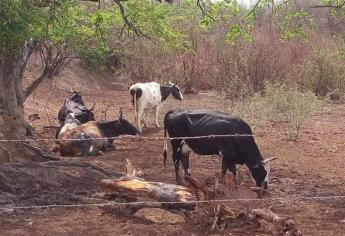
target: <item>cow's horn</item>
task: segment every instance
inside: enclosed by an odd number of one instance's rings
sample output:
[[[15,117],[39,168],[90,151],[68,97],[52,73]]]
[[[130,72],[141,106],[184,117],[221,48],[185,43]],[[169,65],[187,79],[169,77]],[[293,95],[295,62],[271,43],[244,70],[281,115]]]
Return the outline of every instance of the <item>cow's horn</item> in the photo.
[[[92,106],[89,110],[89,111],[93,111],[95,107],[95,103],[96,105],[95,101],[93,101],[93,105]]]
[[[172,83],[169,79],[169,85],[174,86],[176,85],[176,83]]]
[[[272,157],[274,158],[270,158],[263,160],[263,162],[264,164],[273,160],[275,160],[279,158],[277,157]]]

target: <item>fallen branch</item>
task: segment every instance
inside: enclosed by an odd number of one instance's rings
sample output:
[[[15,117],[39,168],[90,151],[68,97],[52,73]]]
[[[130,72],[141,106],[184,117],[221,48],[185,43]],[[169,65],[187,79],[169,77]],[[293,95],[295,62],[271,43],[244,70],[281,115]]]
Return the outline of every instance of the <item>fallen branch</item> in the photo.
[[[244,211],[239,209],[233,209],[223,204],[219,204],[216,206],[211,205],[206,207],[206,210],[201,211],[201,215],[198,216],[204,220],[200,224],[207,225],[211,225],[211,228],[209,229],[211,232],[217,230],[221,232],[227,227],[241,227],[245,225],[253,226],[257,230],[258,226],[264,233],[269,233],[273,235],[280,235],[299,236],[303,234],[297,229],[297,224],[293,219],[284,217],[286,218],[281,217],[269,209],[253,209],[248,211]]]
[[[159,203],[146,202],[134,203],[126,207],[126,210],[133,213],[142,208],[150,208],[155,207],[167,209],[178,209],[182,208],[187,209],[193,209],[196,204],[188,202],[191,201],[200,200],[200,193],[196,192],[204,192],[204,190],[198,190],[201,183],[192,176],[185,180],[194,187],[190,188],[178,185],[159,182],[147,181],[139,177],[143,174],[141,171],[137,171],[132,165],[128,159],[126,159],[125,164],[126,170],[125,175],[117,179],[104,179],[100,182],[102,187],[118,192],[125,195],[140,197],[156,200]],[[173,202],[173,204],[168,204],[163,202]],[[202,199],[206,199],[204,195]],[[180,203],[182,204],[175,204]]]

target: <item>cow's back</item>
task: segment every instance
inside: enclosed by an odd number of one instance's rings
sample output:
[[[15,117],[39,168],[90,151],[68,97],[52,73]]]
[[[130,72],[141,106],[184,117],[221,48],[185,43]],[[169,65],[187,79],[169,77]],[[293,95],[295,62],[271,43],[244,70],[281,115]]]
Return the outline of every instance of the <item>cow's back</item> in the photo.
[[[231,114],[224,113],[220,112],[199,110],[179,110],[171,110],[167,112],[164,119],[164,123],[169,127],[174,128],[183,127],[185,135],[196,136],[200,135],[201,136],[215,134],[221,135],[222,134],[251,134],[252,132],[250,126],[240,118]]]
[[[143,103],[143,105],[151,107],[156,105],[156,104],[160,102],[161,96],[160,89],[160,85],[156,82],[149,82],[147,83],[137,83],[131,86],[130,89],[130,90],[134,90],[141,89],[142,91],[141,97],[137,99],[139,104]]]
[[[72,140],[74,139],[78,139],[81,133],[82,134],[86,134],[92,139],[92,143],[93,147],[99,150],[103,150],[106,145],[109,141],[106,139],[102,139],[104,138],[104,134],[102,132],[98,127],[98,122],[94,121],[90,121],[77,127],[73,129],[69,130],[60,137],[61,140],[60,145],[60,151],[67,153],[70,155],[77,154],[81,151],[77,148],[77,144],[79,140]]]

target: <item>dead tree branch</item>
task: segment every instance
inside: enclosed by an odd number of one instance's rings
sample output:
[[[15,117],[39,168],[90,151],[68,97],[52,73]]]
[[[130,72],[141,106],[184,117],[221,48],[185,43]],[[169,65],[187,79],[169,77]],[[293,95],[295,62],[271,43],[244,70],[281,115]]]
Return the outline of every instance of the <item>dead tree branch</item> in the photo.
[[[35,80],[24,90],[23,94],[23,98],[24,102],[46,79],[51,79],[59,74],[65,67],[68,64],[77,57],[68,55],[71,54],[62,46],[58,46],[47,40],[40,42],[36,49],[40,56],[44,67],[41,75]]]
[[[345,6],[345,2],[344,0],[341,4],[337,5],[328,4],[322,5],[318,5],[310,6],[310,8],[330,8],[339,9],[344,7]]]
[[[101,186],[107,189],[121,193],[123,195],[133,196],[153,199],[159,202],[143,202],[133,203],[122,208],[121,211],[125,210],[126,214],[131,214],[142,208],[155,207],[167,209],[192,209],[195,207],[195,203],[188,203],[188,201],[198,200],[200,199],[199,195],[195,193],[195,188],[198,188],[200,181],[192,179],[194,180],[187,180],[193,187],[193,189],[187,187],[159,182],[147,181],[139,177],[143,173],[136,170],[132,165],[129,160],[125,159],[125,165],[126,169],[125,173],[122,177],[115,179],[103,179],[101,182]],[[172,202],[173,204],[165,203],[167,202]]]
[[[136,36],[143,36],[147,38],[151,38],[145,34],[138,28],[134,25],[132,21],[129,20],[127,15],[126,14],[124,7],[121,2],[120,0],[113,0],[114,2],[118,7],[120,11],[121,16],[123,20],[128,27],[130,29],[134,32]]]
[[[206,8],[206,3],[202,0],[197,0],[197,5],[200,9],[203,15],[208,17],[209,18],[213,21],[215,22],[215,20],[211,15],[207,13]]]

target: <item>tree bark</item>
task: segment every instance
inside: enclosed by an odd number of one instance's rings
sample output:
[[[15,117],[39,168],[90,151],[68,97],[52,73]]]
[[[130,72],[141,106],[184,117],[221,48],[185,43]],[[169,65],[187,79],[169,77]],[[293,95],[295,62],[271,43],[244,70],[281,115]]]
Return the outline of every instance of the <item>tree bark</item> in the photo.
[[[23,48],[19,49],[13,48],[9,48],[1,49],[0,54],[0,114],[5,114],[19,120],[27,130],[29,135],[31,133],[31,129],[27,122],[25,121],[23,113],[24,104],[23,94],[23,90],[22,85],[23,75],[26,68],[27,62],[31,55],[34,50],[36,44],[34,40],[30,40],[25,43]]]

